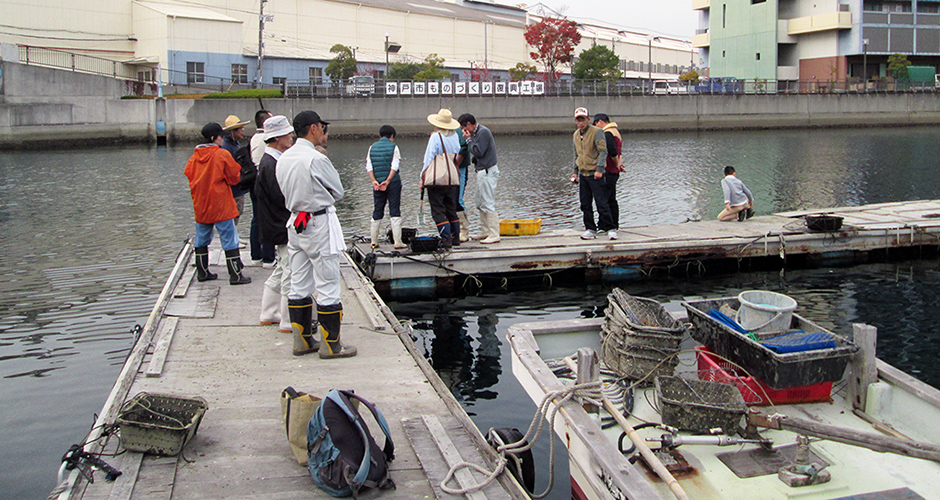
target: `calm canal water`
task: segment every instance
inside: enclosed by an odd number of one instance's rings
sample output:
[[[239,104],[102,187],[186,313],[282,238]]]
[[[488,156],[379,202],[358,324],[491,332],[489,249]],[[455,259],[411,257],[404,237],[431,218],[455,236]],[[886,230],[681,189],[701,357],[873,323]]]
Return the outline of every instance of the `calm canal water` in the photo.
[[[55,472],[62,454],[88,432],[133,344],[132,326],[144,323],[184,241],[193,231],[191,203],[182,170],[191,150],[190,146],[0,153],[0,351],[0,444],[0,498],[43,499],[55,485]],[[757,215],[785,210],[933,198],[940,180],[940,128],[909,128],[630,135],[624,150],[630,170],[618,184],[623,227],[713,218],[721,208],[720,168],[732,164],[755,195]],[[629,293],[669,301],[692,295],[733,295],[745,288],[780,290],[797,298],[804,313],[841,333],[849,332],[852,322],[869,322],[880,328],[879,356],[935,386],[940,386],[940,370],[934,363],[940,353],[940,305],[935,291],[940,287],[940,266],[933,260],[857,267],[640,283],[626,287]],[[525,430],[534,408],[512,377],[504,337],[513,322],[601,315],[606,300],[607,286],[557,289],[441,300],[391,304],[398,315],[416,322],[417,341],[480,427],[513,426]],[[512,218],[542,217],[545,229],[580,226],[576,189],[567,181],[572,155],[569,136],[497,137],[501,174],[497,197],[501,216]],[[367,235],[372,193],[362,159],[371,140],[332,141],[329,150],[348,192],[338,209],[347,236]],[[417,177],[426,139],[400,139],[403,161],[405,225],[414,225],[418,211]],[[566,470],[561,470],[551,498],[568,498]],[[536,451],[545,466],[548,446],[544,439]],[[243,219],[239,232],[247,235],[247,221]],[[537,488],[544,488],[546,474],[542,473]]]

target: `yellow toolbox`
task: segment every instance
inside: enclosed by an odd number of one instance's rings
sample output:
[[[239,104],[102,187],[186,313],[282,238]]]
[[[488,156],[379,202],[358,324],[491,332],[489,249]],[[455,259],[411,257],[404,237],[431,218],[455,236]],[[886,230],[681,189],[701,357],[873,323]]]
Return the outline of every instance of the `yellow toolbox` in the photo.
[[[512,236],[535,235],[539,233],[541,228],[542,219],[504,219],[500,221],[500,236]]]

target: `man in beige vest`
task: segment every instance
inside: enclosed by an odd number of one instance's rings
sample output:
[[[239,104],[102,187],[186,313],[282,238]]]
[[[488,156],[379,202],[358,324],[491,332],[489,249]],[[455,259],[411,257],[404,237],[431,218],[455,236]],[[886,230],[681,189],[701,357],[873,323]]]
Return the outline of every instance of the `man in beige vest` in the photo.
[[[580,237],[587,240],[596,238],[598,231],[605,232],[616,229],[613,223],[608,202],[610,194],[604,174],[606,166],[607,146],[604,131],[590,124],[588,110],[584,107],[578,107],[575,111],[575,121],[577,129],[572,136],[575,150],[575,172],[571,178],[571,182],[579,184],[580,207],[583,213],[583,219],[586,231]],[[597,208],[598,220],[595,224],[592,202]]]

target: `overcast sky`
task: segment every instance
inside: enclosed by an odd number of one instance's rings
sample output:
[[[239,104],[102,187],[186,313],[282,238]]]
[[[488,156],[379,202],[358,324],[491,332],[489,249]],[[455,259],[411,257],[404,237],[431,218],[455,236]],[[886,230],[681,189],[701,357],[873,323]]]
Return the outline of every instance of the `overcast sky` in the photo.
[[[635,29],[641,31],[650,31],[656,34],[667,35],[690,39],[694,33],[698,20],[698,12],[691,9],[692,0],[540,0],[542,4],[559,11],[566,7],[568,8],[562,12],[568,17],[575,20],[614,25],[623,29]],[[533,0],[530,4],[538,3]]]

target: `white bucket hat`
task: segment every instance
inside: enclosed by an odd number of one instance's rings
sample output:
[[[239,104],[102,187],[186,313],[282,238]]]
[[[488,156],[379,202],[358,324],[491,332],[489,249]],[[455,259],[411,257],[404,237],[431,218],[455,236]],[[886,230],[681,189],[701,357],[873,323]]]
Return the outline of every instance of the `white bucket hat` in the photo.
[[[263,124],[264,134],[264,141],[266,142],[274,138],[276,138],[293,133],[294,131],[293,127],[288,120],[286,116],[280,115],[275,115],[265,120]]]
[[[448,130],[455,130],[460,127],[460,123],[453,119],[452,113],[449,109],[443,108],[437,113],[428,115],[427,120],[436,127]]]

